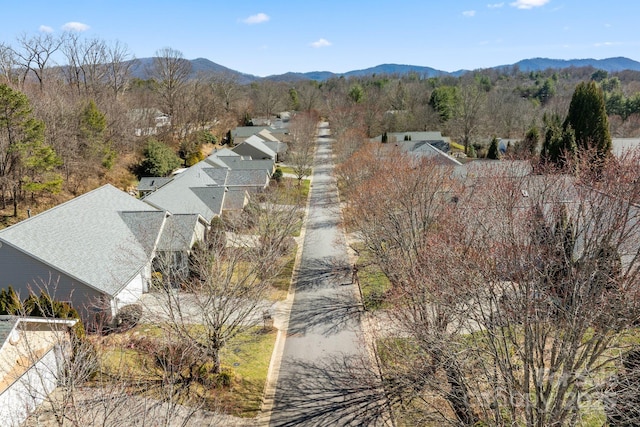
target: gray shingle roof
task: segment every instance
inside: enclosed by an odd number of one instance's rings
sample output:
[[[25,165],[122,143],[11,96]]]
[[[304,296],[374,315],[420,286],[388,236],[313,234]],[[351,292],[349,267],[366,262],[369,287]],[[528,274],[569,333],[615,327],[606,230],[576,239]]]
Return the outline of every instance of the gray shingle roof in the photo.
[[[273,151],[277,153],[284,153],[288,150],[288,145],[285,143],[278,141],[270,141],[268,140],[263,143]]]
[[[139,182],[137,187],[138,191],[154,191],[171,181],[174,177],[142,177]]]
[[[4,315],[0,317],[0,348],[2,347],[8,338],[11,332],[18,322],[18,318],[14,316],[8,316]]]
[[[0,240],[70,276],[102,292],[113,296],[137,274],[149,260],[153,246],[164,221],[165,213],[150,206],[122,191],[108,184],[1,231]]]
[[[175,177],[173,181],[147,196],[143,200],[151,205],[174,214],[198,214],[208,222],[214,217],[220,215],[225,191],[223,178],[223,174],[226,180],[226,169],[222,172],[216,172],[207,161],[202,161],[184,171]]]
[[[229,157],[240,157],[240,154],[238,154],[227,148],[221,148],[211,153],[210,157],[212,156],[220,158]]]
[[[430,141],[424,140],[418,141],[399,141],[393,144],[402,150],[415,156],[431,158],[443,164],[454,166],[461,166],[460,162],[446,153],[440,150],[431,144]]]
[[[262,153],[264,153],[264,157],[268,157],[274,160],[276,156],[276,152],[272,150],[265,144],[265,140],[261,139],[258,135],[252,135],[243,142],[234,148],[235,151],[241,144],[246,144],[252,147]]]
[[[199,218],[197,214],[179,214],[175,215],[170,215],[167,219],[160,239],[157,248],[160,251],[183,251],[191,249],[191,245],[195,228]]]
[[[234,158],[229,157],[227,158],[222,158],[223,162],[227,165],[229,169],[234,170],[264,170],[270,173],[273,169],[274,165],[274,161],[272,159],[262,160],[250,160],[244,159],[240,157]]]
[[[240,210],[245,207],[245,203],[247,199],[247,193],[246,189],[242,188],[230,188],[225,197],[223,209],[226,210]]]
[[[211,167],[206,167],[202,169],[213,181],[219,185],[223,185],[226,183],[227,177],[229,170],[225,168]]]
[[[269,181],[269,176],[265,170],[261,169],[255,170],[229,170],[226,185],[229,186],[261,187],[263,188],[267,186]]]
[[[387,134],[388,142],[399,142],[404,140],[405,136],[409,136],[414,141],[428,140],[433,141],[440,140],[450,142],[450,138],[448,137],[442,136],[441,132],[437,131],[409,131],[405,132],[391,132]],[[382,135],[379,135],[371,140],[375,141],[380,142],[382,138]]]

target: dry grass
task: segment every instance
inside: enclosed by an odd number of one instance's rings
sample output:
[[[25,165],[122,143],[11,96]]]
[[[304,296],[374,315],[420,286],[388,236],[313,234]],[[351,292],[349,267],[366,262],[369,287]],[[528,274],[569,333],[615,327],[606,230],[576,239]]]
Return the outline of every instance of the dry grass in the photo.
[[[259,414],[271,356],[275,342],[276,332],[255,327],[250,331],[240,335],[231,341],[222,351],[223,371],[230,375],[231,381],[229,387],[204,385],[195,382],[189,386],[189,392],[204,399],[207,405],[202,409],[218,411],[239,417],[254,417]],[[140,325],[130,331],[92,338],[98,352],[102,357],[102,371],[98,379],[107,380],[125,378],[138,384],[152,384],[158,379],[159,369],[155,364],[155,353],[149,351],[145,343],[164,340],[162,328],[154,325]],[[138,389],[138,393],[154,393],[152,387]]]

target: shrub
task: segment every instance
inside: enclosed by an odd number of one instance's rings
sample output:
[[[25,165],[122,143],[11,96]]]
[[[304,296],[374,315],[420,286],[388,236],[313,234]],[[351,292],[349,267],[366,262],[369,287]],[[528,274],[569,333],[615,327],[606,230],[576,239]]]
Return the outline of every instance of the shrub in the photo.
[[[22,308],[22,305],[18,297],[13,288],[9,285],[8,289],[4,289],[0,290],[0,315],[14,315],[19,314]]]
[[[222,369],[222,371],[216,375],[215,381],[215,385],[220,388],[227,388],[231,386],[233,379],[233,374],[230,370],[226,369]]]
[[[283,173],[281,169],[280,168],[276,168],[272,175],[272,180],[273,178],[276,182],[280,182],[283,176]]]
[[[136,326],[142,317],[143,309],[140,304],[130,304],[122,307],[117,314],[114,319],[114,327],[121,331],[125,331],[130,329]]]

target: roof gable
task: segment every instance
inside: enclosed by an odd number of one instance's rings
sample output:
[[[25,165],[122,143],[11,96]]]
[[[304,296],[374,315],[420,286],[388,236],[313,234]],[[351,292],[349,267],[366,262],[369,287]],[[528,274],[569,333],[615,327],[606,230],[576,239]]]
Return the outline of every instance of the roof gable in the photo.
[[[196,225],[200,217],[196,214],[178,214],[176,215],[170,215],[167,220],[158,244],[158,251],[182,251],[191,249],[191,244],[194,238]]]
[[[267,129],[262,129],[261,131],[256,134],[260,136],[260,137],[266,140],[274,142],[279,142],[279,140]]]
[[[242,146],[246,145],[251,147],[259,152],[265,155],[261,157],[268,157],[274,160],[276,156],[276,152],[271,149],[266,145],[262,139],[255,135],[253,135],[240,144],[234,148],[234,150],[238,149],[242,149]]]

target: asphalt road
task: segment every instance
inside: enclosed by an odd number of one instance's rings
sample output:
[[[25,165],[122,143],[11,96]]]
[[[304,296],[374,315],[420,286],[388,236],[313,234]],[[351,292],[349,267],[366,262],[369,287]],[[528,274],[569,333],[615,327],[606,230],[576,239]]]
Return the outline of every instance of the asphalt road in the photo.
[[[376,371],[367,353],[360,321],[360,310],[357,290],[351,282],[351,271],[341,221],[336,183],[332,174],[331,145],[327,125],[320,128],[314,165],[308,217],[301,259],[294,284],[295,294],[291,309],[269,425],[274,426],[380,425],[378,418],[383,406]]]

